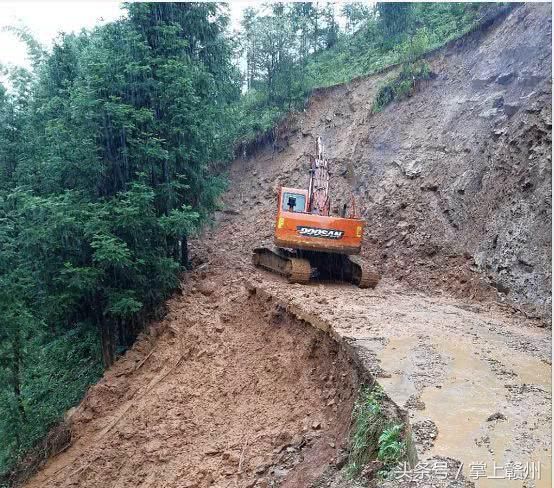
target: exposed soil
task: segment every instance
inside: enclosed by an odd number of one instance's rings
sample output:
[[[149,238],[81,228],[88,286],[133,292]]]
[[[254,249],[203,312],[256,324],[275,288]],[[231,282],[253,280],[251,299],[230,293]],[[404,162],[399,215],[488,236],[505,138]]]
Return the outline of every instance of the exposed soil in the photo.
[[[387,279],[405,283],[408,289],[435,293],[440,292],[473,300],[501,301],[514,305],[527,315],[549,320],[551,312],[551,100],[552,44],[551,5],[546,3],[518,7],[507,17],[439,52],[428,60],[436,78],[422,85],[411,98],[392,104],[376,115],[370,110],[379,85],[396,74],[395,70],[315,92],[305,113],[292,117],[282,127],[277,142],[232,167],[232,189],[225,203],[240,213],[247,226],[230,228],[229,238],[241,239],[245,247],[258,245],[261,239],[272,239],[272,221],[266,217],[273,212],[277,186],[308,187],[308,155],[313,154],[316,136],[322,136],[332,172],[333,209],[336,214],[353,193],[367,222],[365,256]]]
[[[195,487],[267,486],[290,478],[297,481],[289,486],[306,486],[339,457],[346,438],[357,379],[354,369],[339,345],[323,333],[296,321],[283,310],[259,301],[238,282],[225,284],[226,275],[211,273],[209,280],[200,278],[195,290],[170,301],[168,318],[153,327],[153,336],[142,338],[88,393],[71,418],[73,447],[52,460],[27,486],[63,486],[96,487],[118,486]]]
[[[72,446],[54,458],[28,483],[28,487],[245,487],[249,486],[330,487],[361,486],[340,474],[352,405],[359,382],[378,380],[394,403],[394,414],[410,423],[419,459],[444,461],[450,473],[463,473],[456,479],[431,479],[419,483],[370,481],[373,486],[469,486],[468,462],[547,462],[551,457],[551,334],[544,326],[549,319],[550,287],[551,14],[549,4],[519,6],[505,19],[436,54],[429,62],[437,76],[410,98],[373,115],[369,109],[380,83],[394,73],[381,74],[315,93],[306,111],[284,123],[274,144],[232,164],[229,187],[214,226],[191,245],[195,270],[187,276],[181,294],[169,302],[169,315],[112,367],[71,415]],[[360,290],[347,284],[316,283],[305,286],[288,284],[279,277],[251,267],[250,249],[272,239],[277,187],[307,185],[307,158],[321,134],[334,170],[332,185],[337,209],[354,192],[368,221],[364,259],[382,270],[384,278],[376,290]]]
[[[429,463],[431,459],[448,457],[463,463],[460,472],[469,477],[471,463],[485,463],[490,471],[492,464],[503,467],[512,463],[542,463],[542,480],[529,486],[550,487],[552,403],[551,332],[520,316],[509,314],[494,305],[472,305],[447,297],[431,297],[383,284],[374,290],[359,290],[349,285],[331,284],[306,286],[290,285],[270,280],[270,276],[255,276],[251,279],[272,296],[278,296],[287,307],[302,317],[306,317],[349,344],[363,362],[363,368],[374,376],[390,398],[399,406],[407,410],[416,449],[420,461]],[[522,481],[478,479],[478,487],[522,486]],[[431,481],[416,486],[436,486]],[[461,478],[453,481],[466,482]]]

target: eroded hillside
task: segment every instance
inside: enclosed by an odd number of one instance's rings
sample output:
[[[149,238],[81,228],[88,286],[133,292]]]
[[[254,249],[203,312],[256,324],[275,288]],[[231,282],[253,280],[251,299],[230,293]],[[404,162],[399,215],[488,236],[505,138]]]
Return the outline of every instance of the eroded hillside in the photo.
[[[429,59],[435,79],[423,83],[411,98],[388,106],[379,114],[370,110],[379,85],[395,75],[394,71],[317,92],[310,100],[307,110],[284,123],[276,143],[247,160],[234,163],[232,191],[226,202],[235,209],[256,207],[251,246],[261,237],[271,238],[271,214],[275,188],[280,184],[307,185],[307,156],[314,151],[314,137],[322,135],[334,173],[332,183],[336,212],[354,193],[368,223],[366,257],[380,269],[386,278],[403,281],[419,290],[443,290],[462,297],[496,299],[512,303],[529,316],[544,317],[550,315],[551,251],[551,5],[542,4],[517,8],[508,17],[449,46]]]
[[[90,391],[68,420],[73,440],[29,481],[28,486],[149,487],[180,487],[357,486],[344,476],[352,405],[359,385],[376,381],[382,385],[392,414],[404,424],[420,460],[446,459],[451,473],[464,471],[457,480],[433,480],[416,486],[468,486],[468,460],[504,463],[537,461],[548,467],[551,457],[551,335],[542,322],[527,316],[546,316],[550,297],[551,6],[525,5],[514,9],[508,16],[433,55],[429,61],[436,76],[409,98],[374,114],[370,108],[378,88],[395,70],[315,93],[305,112],[290,119],[273,145],[264,146],[249,158],[235,160],[230,171],[230,184],[215,226],[190,245],[195,269],[183,283],[182,293],[170,300],[168,316],[149,331]],[[368,222],[364,258],[380,269],[385,278],[376,290],[360,290],[347,284],[293,284],[251,266],[251,248],[271,239],[277,186],[307,184],[307,161],[317,135],[322,135],[334,172],[332,184],[337,210],[354,192]],[[525,486],[548,486],[552,475],[545,470],[542,485],[534,482]],[[496,300],[514,302],[524,313],[515,312]],[[365,473],[376,486],[383,485],[370,470]],[[393,481],[385,486],[408,486]]]

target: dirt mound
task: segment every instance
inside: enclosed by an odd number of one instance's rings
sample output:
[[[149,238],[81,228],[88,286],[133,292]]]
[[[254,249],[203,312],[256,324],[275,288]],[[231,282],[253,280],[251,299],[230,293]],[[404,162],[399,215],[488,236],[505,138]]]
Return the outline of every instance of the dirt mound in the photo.
[[[315,137],[322,135],[334,175],[332,179],[335,212],[355,194],[368,222],[365,257],[381,268],[382,274],[413,289],[443,291],[460,297],[506,301],[520,307],[527,315],[544,317],[550,315],[551,243],[551,4],[537,4],[518,7],[506,18],[457,42],[427,60],[436,76],[421,87],[411,98],[388,106],[380,113],[372,113],[372,103],[381,83],[395,75],[394,71],[314,93],[306,112],[288,120],[280,130],[281,138],[248,160],[235,162],[231,174],[231,189],[225,204],[239,210],[247,225],[229,230],[247,248],[270,236],[276,186],[283,185],[307,187],[307,155],[313,153]]]
[[[169,316],[154,328],[154,337],[145,337],[93,387],[72,417],[73,447],[52,460],[28,486],[77,486],[81,487],[132,486],[199,487],[262,486],[292,478],[305,486],[336,461],[345,442],[357,380],[348,360],[337,344],[323,333],[295,321],[283,310],[260,302],[238,283],[223,288],[219,278],[211,276],[210,281],[200,280],[196,290],[169,303]]]

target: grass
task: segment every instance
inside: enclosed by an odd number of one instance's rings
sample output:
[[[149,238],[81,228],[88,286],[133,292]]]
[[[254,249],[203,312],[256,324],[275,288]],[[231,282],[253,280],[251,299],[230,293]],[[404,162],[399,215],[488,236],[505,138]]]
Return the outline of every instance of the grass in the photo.
[[[401,71],[398,75],[381,86],[373,102],[372,109],[374,113],[382,111],[384,107],[396,100],[397,101],[410,97],[415,91],[419,81],[430,79],[432,74],[429,64],[421,60],[416,62],[404,64]]]
[[[352,412],[352,425],[350,435],[348,462],[345,469],[349,478],[353,479],[360,476],[365,465],[374,460],[380,461],[383,465],[378,475],[386,478],[389,472],[406,457],[406,444],[403,438],[403,424],[388,420],[383,411],[382,404],[384,397],[382,389],[378,386],[371,388],[363,386],[360,391]]]

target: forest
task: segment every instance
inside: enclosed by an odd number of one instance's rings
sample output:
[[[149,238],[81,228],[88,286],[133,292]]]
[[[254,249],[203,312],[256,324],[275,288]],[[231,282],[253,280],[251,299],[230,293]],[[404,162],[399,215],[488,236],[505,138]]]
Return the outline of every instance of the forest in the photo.
[[[227,164],[271,137],[273,127],[290,111],[301,110],[312,89],[342,83],[402,62],[406,76],[398,86],[384,87],[384,101],[409,93],[416,73],[426,76],[419,57],[474,28],[490,7],[474,4],[349,3],[336,10],[331,3],[274,3],[244,10],[239,32],[231,30],[228,4],[207,3],[124,3],[121,18],[88,31],[60,34],[49,50],[38,44],[30,32],[14,27],[13,31],[27,46],[33,69],[2,67],[8,81],[0,89],[0,440],[0,485],[14,467],[102,374],[130,346],[148,322],[164,315],[164,301],[177,290],[189,267],[188,240],[209,223],[224,187]]]

